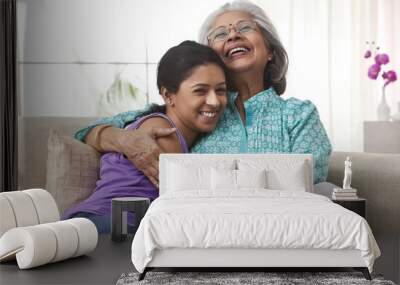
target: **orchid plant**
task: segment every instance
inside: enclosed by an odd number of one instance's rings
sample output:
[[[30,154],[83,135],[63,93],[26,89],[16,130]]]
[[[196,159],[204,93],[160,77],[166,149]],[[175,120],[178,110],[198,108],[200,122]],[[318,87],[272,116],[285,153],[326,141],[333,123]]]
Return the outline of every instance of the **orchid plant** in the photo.
[[[374,48],[372,47],[376,44],[373,42],[369,43],[369,42],[366,43],[369,45],[369,49],[365,52],[364,57],[366,59],[370,58],[373,54],[372,49],[374,52],[374,59],[375,63],[370,66],[368,70],[368,77],[373,80],[377,79],[382,69],[382,66],[388,64],[390,60],[388,54],[384,53],[378,53],[379,49],[379,47]],[[384,81],[384,84],[382,88],[383,92],[384,92],[387,85],[396,81],[397,79],[397,75],[395,71],[394,70],[390,70],[388,71],[383,71],[382,75],[381,75]]]

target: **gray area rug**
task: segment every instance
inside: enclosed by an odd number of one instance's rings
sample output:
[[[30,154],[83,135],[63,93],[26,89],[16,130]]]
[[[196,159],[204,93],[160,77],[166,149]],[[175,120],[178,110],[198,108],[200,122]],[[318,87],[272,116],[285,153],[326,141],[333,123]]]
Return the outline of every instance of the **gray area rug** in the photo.
[[[138,281],[139,273],[134,273],[122,274],[116,285],[129,285],[138,284],[142,285],[149,284],[155,284],[160,285],[167,284],[176,285],[197,284],[230,285],[263,284],[272,285],[313,284],[342,285],[353,284],[396,285],[392,281],[384,280],[382,276],[378,275],[372,275],[373,281],[366,280],[360,272],[148,272],[144,280]]]

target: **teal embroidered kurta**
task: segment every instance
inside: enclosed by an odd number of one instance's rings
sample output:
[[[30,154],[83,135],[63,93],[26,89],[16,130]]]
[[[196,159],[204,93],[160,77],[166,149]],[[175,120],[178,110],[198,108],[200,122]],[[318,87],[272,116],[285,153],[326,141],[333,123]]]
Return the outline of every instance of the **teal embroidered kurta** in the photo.
[[[202,135],[191,149],[191,152],[200,153],[306,153],[313,155],[314,165],[314,183],[325,181],[327,176],[329,159],[331,151],[331,144],[319,117],[318,112],[314,104],[308,100],[304,101],[292,98],[286,100],[278,96],[272,87],[259,93],[244,102],[246,118],[244,125],[235,104],[237,93],[229,93],[228,98],[228,104],[215,130],[211,133]],[[88,132],[95,126],[101,124],[109,124],[121,128],[140,117],[153,111],[155,105],[151,105],[140,111],[129,111],[110,118],[104,118],[97,121],[92,125],[77,132],[75,136],[78,140],[83,140]]]

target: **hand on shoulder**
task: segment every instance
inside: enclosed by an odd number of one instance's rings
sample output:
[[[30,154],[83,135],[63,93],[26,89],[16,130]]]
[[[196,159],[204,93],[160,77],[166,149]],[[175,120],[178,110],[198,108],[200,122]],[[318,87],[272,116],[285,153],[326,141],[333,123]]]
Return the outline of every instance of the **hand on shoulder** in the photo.
[[[155,134],[163,129],[171,129],[172,127],[168,121],[164,118],[160,117],[152,117],[147,119],[140,125],[139,129],[145,131],[151,131],[154,135],[154,139],[156,139],[157,144],[160,148],[162,152],[171,153],[181,153],[182,151],[179,141],[178,135],[175,132],[169,135],[160,137]]]

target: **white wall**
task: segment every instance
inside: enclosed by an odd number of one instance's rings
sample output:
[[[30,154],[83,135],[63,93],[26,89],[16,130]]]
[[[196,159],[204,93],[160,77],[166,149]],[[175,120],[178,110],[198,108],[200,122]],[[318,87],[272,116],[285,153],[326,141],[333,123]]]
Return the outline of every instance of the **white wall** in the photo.
[[[188,0],[152,0],[148,1],[124,0],[18,0],[19,17],[20,61],[22,63],[21,86],[24,101],[22,113],[26,116],[98,116],[95,103],[112,83],[116,73],[122,71],[122,75],[140,89],[143,96],[147,93],[149,102],[162,102],[156,87],[156,64],[167,49],[186,39],[196,40],[199,28],[206,15],[227,0],[200,1]],[[288,18],[291,12],[286,8],[291,1],[287,0],[281,1],[254,1],[264,8],[276,26],[286,47],[292,46],[295,41],[302,40],[303,34],[297,33],[298,38],[292,38]],[[308,58],[304,56],[300,56],[297,61],[292,61],[288,79],[295,83],[313,79],[301,71],[301,66]],[[286,97],[293,96],[304,99],[312,99],[317,105],[321,98],[312,94],[313,99],[303,91],[288,89]],[[321,27],[309,37],[319,37],[324,31]],[[289,48],[289,56],[297,56],[297,52]],[[129,64],[101,64],[111,62],[126,62]],[[98,64],[77,64],[73,62],[96,63]],[[324,17],[323,13],[313,17]],[[322,118],[326,112],[321,109]],[[303,51],[301,46],[297,51]]]
[[[23,116],[97,116],[97,102],[100,94],[105,92],[112,83],[116,74],[122,72],[121,76],[134,84],[144,97],[148,92],[148,101],[153,102],[162,102],[156,87],[156,64],[167,49],[186,39],[196,40],[199,27],[205,15],[225,1],[196,1],[196,8],[194,13],[194,1],[177,0],[173,1],[154,0],[148,1],[116,0],[19,0],[18,4],[19,54],[21,82],[20,89],[23,97],[22,112]],[[110,63],[128,63],[126,64],[108,64]]]

